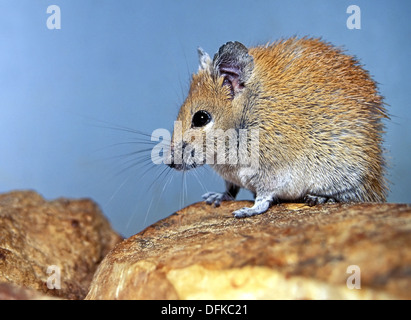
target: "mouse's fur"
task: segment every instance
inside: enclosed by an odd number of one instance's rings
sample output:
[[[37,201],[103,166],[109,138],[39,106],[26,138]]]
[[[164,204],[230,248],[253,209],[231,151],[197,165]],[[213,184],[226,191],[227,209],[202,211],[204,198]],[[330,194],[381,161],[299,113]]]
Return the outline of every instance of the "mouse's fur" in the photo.
[[[292,38],[267,45],[248,49],[239,42],[229,42],[222,46],[212,60],[203,50],[199,49],[200,65],[198,73],[193,76],[188,96],[181,108],[177,119],[181,124],[185,137],[218,129],[224,130],[235,129],[234,133],[238,133],[240,129],[257,129],[259,133],[258,167],[246,166],[239,164],[210,164],[226,181],[227,190],[223,193],[209,193],[204,196],[207,203],[219,205],[222,200],[233,199],[241,186],[250,190],[257,196],[253,208],[243,208],[233,213],[239,218],[265,212],[273,202],[286,201],[304,201],[311,205],[328,202],[370,201],[385,202],[387,189],[384,173],[384,162],[382,151],[383,118],[387,118],[382,99],[373,80],[354,58],[345,54],[339,49],[317,39],[301,38]],[[212,117],[205,126],[194,126],[193,117],[199,110],[204,110]],[[177,165],[174,157],[175,141],[171,153],[171,167],[185,170],[201,165],[204,161],[192,161],[191,165]],[[195,142],[183,140],[181,145],[184,150],[189,146],[193,150],[203,148],[205,139]]]

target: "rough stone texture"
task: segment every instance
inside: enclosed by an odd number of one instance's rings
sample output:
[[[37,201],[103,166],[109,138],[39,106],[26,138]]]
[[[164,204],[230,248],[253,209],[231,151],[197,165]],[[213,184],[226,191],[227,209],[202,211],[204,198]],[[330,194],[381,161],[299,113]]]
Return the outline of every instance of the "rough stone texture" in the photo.
[[[52,296],[43,294],[36,290],[22,287],[9,283],[0,283],[0,300],[58,300],[60,299]]]
[[[411,298],[411,205],[401,204],[333,204],[311,207],[300,204],[284,204],[272,207],[266,214],[244,219],[233,219],[231,212],[252,203],[246,202],[225,202],[217,209],[202,203],[194,204],[155,224],[117,245],[106,257],[98,268],[86,299],[277,299],[364,299]],[[360,267],[361,289],[348,289],[347,280],[352,274],[346,271],[351,264]]]
[[[18,191],[0,195],[0,283],[12,283],[16,285],[40,291],[45,294],[68,299],[82,299],[86,294],[95,270],[102,259],[115,244],[121,241],[120,236],[115,233],[95,203],[86,199],[79,200],[59,199],[52,201],[47,201],[38,194],[31,191]],[[50,276],[57,277],[56,269],[51,269],[47,272],[48,266],[57,266],[60,270],[60,279],[61,289],[48,289],[47,280]],[[58,285],[54,279],[50,284]]]

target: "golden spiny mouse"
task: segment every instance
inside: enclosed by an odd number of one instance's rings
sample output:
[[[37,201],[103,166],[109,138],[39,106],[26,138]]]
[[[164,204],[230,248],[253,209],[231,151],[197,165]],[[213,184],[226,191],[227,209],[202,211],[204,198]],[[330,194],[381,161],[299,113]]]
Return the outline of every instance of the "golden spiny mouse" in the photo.
[[[382,151],[383,118],[388,118],[382,100],[375,83],[370,76],[354,58],[345,54],[339,49],[318,39],[304,38],[291,38],[266,45],[249,48],[238,42],[229,42],[220,47],[213,59],[199,47],[200,64],[198,73],[193,75],[188,95],[179,112],[177,120],[181,123],[182,138],[176,141],[174,132],[169,155],[169,166],[178,170],[188,170],[207,163],[226,181],[226,191],[221,193],[210,192],[202,196],[208,204],[220,205],[221,201],[235,199],[240,188],[246,188],[255,194],[254,206],[233,211],[235,217],[246,217],[263,213],[274,203],[285,201],[303,201],[310,205],[332,202],[384,202],[387,194],[387,185],[384,178],[385,164]],[[237,162],[218,162],[217,155],[208,162],[205,136],[218,129],[225,133],[228,141],[238,141],[240,130],[258,131],[258,166],[247,165]],[[175,154],[180,147],[180,158]],[[200,134],[202,138],[192,139]],[[254,152],[249,147],[245,151]],[[226,154],[222,160],[228,159]]]

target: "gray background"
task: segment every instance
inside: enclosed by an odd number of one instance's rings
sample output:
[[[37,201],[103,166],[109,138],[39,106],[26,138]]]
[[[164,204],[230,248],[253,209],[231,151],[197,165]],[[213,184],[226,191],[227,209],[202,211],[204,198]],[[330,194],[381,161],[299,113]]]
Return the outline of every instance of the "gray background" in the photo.
[[[131,157],[123,154],[150,147],[149,138],[120,128],[138,129],[150,135],[154,129],[163,128],[171,130],[180,105],[188,89],[190,75],[198,69],[196,47],[201,46],[212,55],[228,40],[238,40],[249,46],[256,45],[295,35],[320,37],[338,46],[344,46],[348,53],[357,56],[378,83],[392,117],[387,123],[386,146],[390,163],[388,178],[392,181],[389,202],[411,202],[409,158],[411,154],[410,78],[411,1],[333,1],[329,0],[313,1],[108,1],[74,0],[66,1],[0,0],[0,193],[18,189],[34,189],[48,199],[59,197],[90,197],[98,203],[117,231],[126,236],[136,233],[149,224],[189,204],[200,200],[201,194],[208,190],[223,190],[222,180],[208,168],[184,174],[168,171],[149,163],[149,152]],[[50,30],[46,27],[47,7],[53,3],[61,8],[61,30]],[[355,4],[361,8],[361,30],[350,30],[346,28],[347,6]],[[243,190],[239,197],[251,199],[251,194]]]

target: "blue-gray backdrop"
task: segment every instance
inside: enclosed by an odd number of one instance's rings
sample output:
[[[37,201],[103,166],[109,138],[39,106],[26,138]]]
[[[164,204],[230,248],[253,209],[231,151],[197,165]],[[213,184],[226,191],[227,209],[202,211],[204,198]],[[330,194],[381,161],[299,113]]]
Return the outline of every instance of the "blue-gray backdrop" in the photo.
[[[126,236],[136,233],[149,224],[199,199],[206,190],[223,189],[223,182],[209,169],[204,168],[193,174],[171,173],[149,163],[149,152],[131,155],[133,151],[150,147],[150,138],[125,129],[135,129],[150,134],[156,128],[172,129],[174,119],[187,91],[191,74],[198,69],[196,47],[201,46],[212,55],[224,42],[237,39],[247,45],[256,45],[295,35],[320,37],[346,49],[348,53],[357,56],[378,83],[392,117],[387,123],[386,147],[390,165],[388,178],[393,182],[388,200],[392,202],[411,202],[411,173],[409,160],[411,155],[410,77],[411,1],[320,0],[314,1],[227,1],[217,0],[199,1],[31,0],[0,0],[0,193],[18,189],[34,189],[49,199],[60,197],[89,197],[97,201],[116,230]],[[346,23],[350,16],[346,8],[354,3],[361,9],[361,29],[348,29]],[[59,5],[61,17],[61,29],[49,29],[46,22],[57,23],[50,18],[56,12],[46,13],[49,5]],[[243,190],[241,198],[252,198]]]

